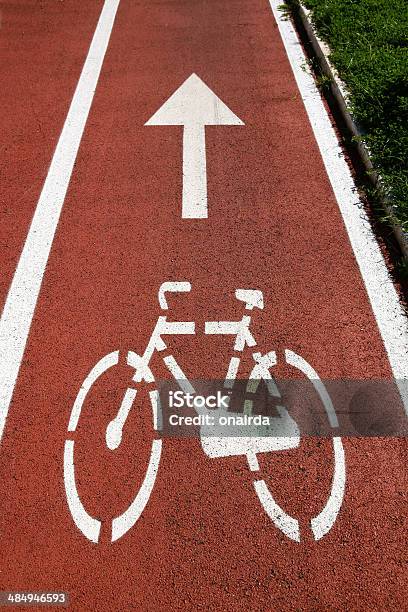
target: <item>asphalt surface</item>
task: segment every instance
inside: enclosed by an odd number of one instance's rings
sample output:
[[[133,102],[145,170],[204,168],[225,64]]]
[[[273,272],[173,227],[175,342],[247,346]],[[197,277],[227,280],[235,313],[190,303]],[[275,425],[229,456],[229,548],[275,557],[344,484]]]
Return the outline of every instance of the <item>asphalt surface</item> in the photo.
[[[245,457],[209,458],[203,453],[199,439],[165,439],[157,480],[145,511],[131,530],[115,543],[110,542],[110,519],[126,510],[144,478],[153,432],[146,397],[129,416],[120,446],[114,453],[105,446],[106,425],[115,414],[133,373],[125,364],[105,374],[90,393],[75,437],[77,486],[86,511],[103,521],[99,544],[88,541],[72,520],[64,490],[63,461],[68,422],[75,396],[93,365],[112,350],[143,352],[160,311],[156,294],[163,281],[191,281],[192,292],[169,297],[169,320],[196,322],[197,336],[167,338],[172,353],[190,378],[224,378],[233,343],[231,337],[204,336],[204,321],[241,319],[244,306],[233,298],[236,288],[254,287],[264,292],[265,310],[253,311],[252,332],[262,353],[289,349],[304,357],[323,379],[393,379],[390,366],[366,290],[274,18],[267,0],[220,2],[156,2],[121,0],[99,81],[49,259],[0,449],[0,589],[69,592],[73,610],[406,610],[407,447],[405,438],[345,439],[346,487],[343,505],[329,534],[315,542],[308,525],[327,500],[334,469],[330,439],[302,439],[299,448],[259,456],[260,471],[280,506],[300,521],[302,539],[296,543],[276,528],[259,504]],[[2,269],[0,299],[4,302],[102,5],[96,1],[7,2],[2,8],[1,49],[2,153],[0,227]],[[207,127],[208,219],[181,219],[182,127],[143,125],[192,72],[197,74],[246,125]],[[157,354],[151,364],[157,378],[169,376]],[[297,376],[288,365],[277,368],[281,376]],[[243,371],[251,369],[250,351]]]

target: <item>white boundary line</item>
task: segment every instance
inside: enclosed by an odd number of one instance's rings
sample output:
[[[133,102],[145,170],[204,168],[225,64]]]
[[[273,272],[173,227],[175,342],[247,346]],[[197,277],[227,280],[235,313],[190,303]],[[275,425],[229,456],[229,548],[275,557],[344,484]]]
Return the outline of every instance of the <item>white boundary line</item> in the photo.
[[[372,308],[405,409],[408,415],[408,322],[368,219],[366,213],[356,205],[355,186],[350,170],[346,162],[340,145],[312,75],[306,67],[306,58],[296,32],[291,22],[279,9],[282,0],[269,0],[293,73],[305,107],[350,240],[351,245],[363,279]]]
[[[7,297],[0,321],[0,441],[2,436],[11,400],[18,375],[48,259],[81,140],[95,92],[120,0],[105,0],[81,74],[40,195],[27,237]]]

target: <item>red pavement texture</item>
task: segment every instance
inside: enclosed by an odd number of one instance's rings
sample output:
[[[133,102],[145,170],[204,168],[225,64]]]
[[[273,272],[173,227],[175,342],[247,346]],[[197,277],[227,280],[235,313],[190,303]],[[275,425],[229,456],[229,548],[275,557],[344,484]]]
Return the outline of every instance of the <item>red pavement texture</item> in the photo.
[[[260,457],[262,473],[281,506],[301,520],[303,542],[293,543],[274,527],[258,503],[245,458],[208,459],[197,440],[166,439],[158,478],[148,507],[130,533],[111,545],[107,528],[98,546],[86,540],[73,522],[66,503],[63,480],[63,450],[72,403],[88,371],[104,354],[117,349],[143,351],[158,315],[157,290],[165,280],[190,280],[193,292],[170,299],[172,320],[196,320],[198,336],[170,340],[172,352],[191,378],[220,378],[226,374],[232,339],[203,336],[204,320],[239,319],[243,313],[233,296],[237,287],[254,287],[264,291],[266,309],[253,315],[253,329],[261,351],[291,349],[306,358],[323,378],[391,378],[390,368],[351,247],[267,0],[212,2],[202,0],[161,2],[122,0],[54,243],[0,451],[0,589],[64,590],[71,594],[71,609],[160,611],[375,610],[406,609],[407,447],[405,439],[346,439],[347,483],[344,504],[332,531],[317,543],[305,527],[327,498],[332,472],[331,444],[326,440],[304,440],[298,449]],[[3,174],[0,232],[3,300],[102,5],[102,2],[8,2],[3,6],[0,42],[7,60],[2,66]],[[127,507],[143,478],[151,441],[146,400],[129,417],[122,444],[115,453],[106,449],[104,433],[132,376],[125,366],[104,376],[89,397],[76,435],[78,487],[87,511],[107,521]],[[245,127],[207,127],[209,220],[181,220],[182,127],[144,127],[144,123],[193,71],[245,122]]]

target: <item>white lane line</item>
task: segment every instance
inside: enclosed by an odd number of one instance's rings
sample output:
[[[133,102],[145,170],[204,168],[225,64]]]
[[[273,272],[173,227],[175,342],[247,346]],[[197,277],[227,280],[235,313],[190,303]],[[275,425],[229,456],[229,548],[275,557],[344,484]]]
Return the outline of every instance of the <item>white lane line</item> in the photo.
[[[306,58],[292,23],[280,11],[281,0],[269,0],[298,87],[323,159],[324,164],[346,227],[351,245],[363,279],[371,305],[405,409],[408,415],[408,322],[368,219],[366,213],[356,205],[355,185],[349,168],[344,158],[342,150],[310,71],[305,69]]]
[[[0,321],[0,441],[2,436],[11,400],[18,375],[50,251],[58,223],[77,154],[92,102],[120,0],[105,0],[91,44],[59,139],[50,166],[31,224],[7,297]]]

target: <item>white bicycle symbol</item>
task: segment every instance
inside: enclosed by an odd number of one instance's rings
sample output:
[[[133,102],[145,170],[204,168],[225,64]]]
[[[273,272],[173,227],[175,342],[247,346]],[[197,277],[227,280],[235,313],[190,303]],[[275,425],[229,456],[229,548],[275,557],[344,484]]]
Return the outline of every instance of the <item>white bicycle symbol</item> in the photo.
[[[283,406],[277,406],[279,417],[273,418],[273,429],[277,435],[264,437],[246,436],[218,437],[201,428],[200,437],[203,450],[210,458],[245,455],[251,472],[260,470],[256,454],[299,447],[300,441],[300,432],[296,423]],[[75,442],[72,435],[76,431],[84,401],[91,387],[105,372],[119,363],[119,351],[114,351],[102,358],[92,369],[82,384],[73,406],[68,426],[69,438],[65,441],[64,454],[64,482],[68,505],[75,523],[84,536],[97,544],[102,522],[88,514],[81,501],[76,487],[74,458]],[[159,316],[143,356],[128,350],[126,363],[135,370],[132,380],[136,387],[128,387],[116,416],[108,425],[106,431],[106,445],[113,451],[121,444],[123,428],[137,396],[137,385],[143,382],[154,383],[155,379],[149,364],[154,352],[161,352],[167,349],[163,336],[172,335],[195,335],[195,322],[183,322],[168,321],[166,316]],[[329,532],[335,522],[343,501],[346,476],[344,450],[340,436],[334,436],[332,440],[334,461],[332,484],[326,504],[319,514],[311,519],[310,526],[315,540],[319,540]],[[148,467],[142,484],[126,511],[112,520],[111,542],[118,540],[134,526],[144,510],[152,492],[159,467],[163,439],[153,439]],[[231,387],[237,378],[242,351],[247,347],[256,347],[256,342],[250,330],[251,316],[245,313],[240,321],[210,321],[205,323],[205,334],[235,335],[234,354],[230,360],[224,387]],[[286,513],[275,501],[264,480],[254,480],[254,488],[262,507],[273,522],[288,538],[300,543],[300,529],[298,520]],[[300,356],[289,350],[284,351],[286,363],[298,369],[309,379],[322,402],[330,425],[333,429],[338,428],[338,420],[330,397],[323,383],[314,369]],[[264,354],[257,352],[252,353],[255,364],[250,375],[247,390],[253,393],[261,380],[265,381],[270,396],[280,399],[280,393],[270,371],[278,363],[275,350]],[[195,393],[193,387],[172,355],[168,353],[162,360],[184,393]],[[238,289],[235,293],[236,298],[245,304],[246,311],[264,308],[262,291],[250,289]],[[158,298],[162,310],[168,310],[166,292],[189,292],[191,288],[190,282],[165,282],[159,287]],[[154,429],[158,430],[158,423],[160,402],[158,389],[153,389],[149,394],[151,403]]]

